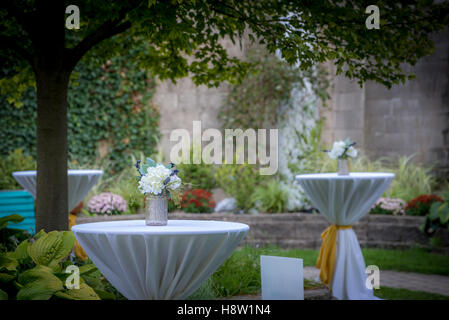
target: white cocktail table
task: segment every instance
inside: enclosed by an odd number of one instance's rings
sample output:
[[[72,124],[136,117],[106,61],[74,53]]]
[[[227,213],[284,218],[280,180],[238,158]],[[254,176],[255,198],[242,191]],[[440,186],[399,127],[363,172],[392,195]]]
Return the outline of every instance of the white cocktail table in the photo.
[[[243,239],[249,229],[248,225],[240,223],[212,221],[176,220],[169,220],[167,226],[146,226],[144,220],[126,220],[118,221],[90,223],[72,226],[72,231],[89,257],[111,284],[127,298],[135,300],[154,299],[185,299],[201,286],[212,274],[230,255]]]
[[[311,174],[297,175],[296,179],[303,189],[313,204],[332,225],[322,234],[323,244],[329,240],[328,236],[332,233],[336,234],[336,242],[335,251],[330,253],[327,258],[335,258],[334,270],[323,277],[323,268],[320,274],[321,280],[328,278],[329,284],[333,295],[339,299],[377,299],[366,285],[367,276],[365,263],[356,235],[351,226],[364,216],[389,186],[394,177],[393,173],[351,173],[347,176],[340,176],[335,173],[323,173],[321,174]]]
[[[103,173],[103,170],[68,170],[68,212],[72,211],[82,200],[87,195],[91,189],[99,180]],[[13,176],[23,188],[30,192],[33,197],[36,198],[36,171],[19,171],[13,172]]]

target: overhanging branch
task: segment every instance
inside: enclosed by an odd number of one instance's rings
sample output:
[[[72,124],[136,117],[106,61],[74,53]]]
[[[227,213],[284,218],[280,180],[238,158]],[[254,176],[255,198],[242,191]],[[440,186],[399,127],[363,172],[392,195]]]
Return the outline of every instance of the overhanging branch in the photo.
[[[94,46],[104,40],[123,32],[131,27],[131,23],[128,21],[121,22],[121,19],[117,19],[108,21],[103,24],[96,30],[87,36],[81,41],[72,49],[67,49],[68,57],[68,63],[67,67],[71,69],[75,66],[82,57]]]

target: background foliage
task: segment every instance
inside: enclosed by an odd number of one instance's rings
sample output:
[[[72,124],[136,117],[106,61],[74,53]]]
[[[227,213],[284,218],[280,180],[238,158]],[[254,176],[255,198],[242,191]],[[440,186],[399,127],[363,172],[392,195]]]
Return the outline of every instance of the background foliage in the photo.
[[[128,159],[131,153],[138,150],[148,154],[153,154],[160,135],[158,127],[159,123],[159,113],[150,101],[154,91],[154,82],[147,72],[140,68],[134,58],[141,48],[135,48],[127,49],[127,41],[122,43],[124,55],[118,55],[105,62],[97,56],[91,56],[88,63],[84,60],[79,63],[75,69],[68,94],[68,125],[69,161],[82,165],[93,164],[99,156],[98,147],[99,140],[105,143],[108,161],[108,173],[120,172],[128,163]],[[25,154],[35,157],[36,151],[36,95],[34,87],[30,87],[24,91],[21,100],[22,107],[17,108],[13,102],[9,103],[5,95],[0,96],[0,155],[6,155],[9,151],[22,147]]]

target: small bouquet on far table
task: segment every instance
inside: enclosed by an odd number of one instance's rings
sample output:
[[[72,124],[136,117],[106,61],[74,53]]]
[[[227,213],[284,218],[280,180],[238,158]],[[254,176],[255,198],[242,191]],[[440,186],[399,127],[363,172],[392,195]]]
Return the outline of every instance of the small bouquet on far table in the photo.
[[[328,153],[330,158],[338,160],[338,175],[349,175],[349,169],[347,159],[350,158],[356,158],[358,153],[356,148],[354,148],[355,142],[350,142],[349,138],[344,141],[335,141],[331,150],[323,150]]]
[[[177,175],[178,171],[173,163],[166,165],[161,164],[156,162],[150,158],[146,158],[146,160],[143,164],[139,159],[135,165],[139,174],[139,178],[138,187],[139,191],[145,195],[146,209],[146,225],[167,225],[168,207],[167,199],[171,199],[177,205],[179,205],[181,198],[181,194],[180,190],[182,185],[182,181]]]

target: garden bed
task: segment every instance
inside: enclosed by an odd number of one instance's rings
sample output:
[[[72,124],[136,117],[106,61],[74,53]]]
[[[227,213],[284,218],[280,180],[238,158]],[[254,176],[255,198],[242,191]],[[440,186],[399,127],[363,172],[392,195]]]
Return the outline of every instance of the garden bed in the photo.
[[[245,214],[220,213],[206,214],[188,214],[181,212],[169,213],[169,219],[211,220],[241,222],[249,225],[251,229],[245,239],[244,243],[255,246],[277,245],[281,248],[307,248],[316,249],[320,247],[321,241],[320,234],[330,225],[320,214],[296,213],[274,214],[257,214],[253,215]],[[361,246],[366,247],[393,248],[409,248],[418,246],[429,247],[429,238],[418,228],[424,223],[424,217],[406,216],[372,215],[367,215],[356,224],[354,228]],[[100,221],[138,219],[145,219],[143,214],[130,215],[101,216],[93,217],[79,217],[77,221],[78,224]],[[445,248],[449,247],[449,234],[447,230],[440,231],[441,245]]]

